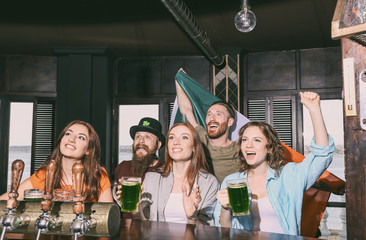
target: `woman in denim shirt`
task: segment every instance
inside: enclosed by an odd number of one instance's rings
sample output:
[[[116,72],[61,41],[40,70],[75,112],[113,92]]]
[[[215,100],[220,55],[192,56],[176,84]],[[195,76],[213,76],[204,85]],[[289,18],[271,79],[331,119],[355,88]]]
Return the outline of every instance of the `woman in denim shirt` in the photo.
[[[311,153],[300,163],[288,163],[284,166],[283,159],[282,148],[276,132],[273,127],[265,123],[259,122],[250,122],[241,128],[239,140],[240,148],[239,157],[241,161],[240,171],[226,177],[222,184],[221,189],[217,195],[218,203],[215,209],[215,222],[216,226],[231,227],[241,229],[282,233],[296,235],[300,235],[302,201],[303,193],[315,183],[315,182],[328,167],[332,160],[332,154],[335,150],[333,139],[328,134],[324,122],[320,106],[320,98],[318,94],[311,92],[300,93],[302,104],[309,110],[314,130],[314,136],[311,146]],[[226,180],[247,177],[251,200],[250,214],[243,216],[233,216],[230,208],[226,186]]]

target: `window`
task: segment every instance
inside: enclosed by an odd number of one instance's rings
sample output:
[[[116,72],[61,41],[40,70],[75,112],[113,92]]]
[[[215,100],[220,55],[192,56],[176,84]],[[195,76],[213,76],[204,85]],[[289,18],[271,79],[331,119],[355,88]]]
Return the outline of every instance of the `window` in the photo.
[[[37,99],[35,102],[34,113],[33,129],[34,129],[32,149],[32,164],[31,173],[35,172],[45,161],[51,153],[53,149],[54,135],[54,124],[55,114],[54,101],[46,100],[41,100]]]
[[[10,105],[10,120],[9,141],[8,176],[8,180],[7,191],[11,190],[10,189],[11,179],[11,167],[13,161],[17,159],[23,160],[25,164],[22,177],[21,182],[30,177],[31,171],[31,155],[32,135],[33,103],[21,102],[11,102]]]
[[[325,123],[327,128],[328,133],[332,136],[335,142],[336,147],[336,151],[333,155],[333,160],[331,164],[327,170],[343,180],[345,180],[344,146],[344,137],[343,108],[343,104],[342,100],[321,100],[321,105]],[[309,113],[307,109],[303,107],[303,129],[304,147],[304,151],[305,157],[310,151],[310,143],[313,136],[313,129]],[[327,224],[329,229],[334,229],[341,230],[344,223],[340,222],[342,218],[345,213],[345,208],[327,207],[327,211],[328,215],[327,220]],[[342,196],[331,194],[329,201],[329,203],[334,202],[345,202],[345,195]]]
[[[272,125],[276,130],[278,134],[281,141],[287,145],[291,147],[294,145],[293,142],[295,138],[293,129],[294,127],[292,122],[293,114],[292,115],[293,104],[293,100],[291,97],[275,98],[271,97],[267,97],[263,99],[249,99],[247,105],[247,117],[252,121],[257,121],[266,122]]]
[[[133,141],[130,135],[130,127],[134,125],[138,125],[141,118],[146,117],[151,117],[159,120],[159,104],[151,104],[147,105],[119,105],[119,140],[118,163],[119,163],[125,160],[132,160],[132,145]]]
[[[10,190],[11,178],[11,167],[13,161],[17,159],[23,160],[25,164],[21,181],[23,181],[36,171],[42,163],[43,164],[53,149],[54,135],[54,100],[46,98],[35,98],[31,99],[7,99],[3,100],[1,112],[1,118],[3,127],[1,130],[2,139],[5,150],[1,152],[1,156],[7,159],[5,166],[1,173],[8,175],[3,181],[2,193],[3,192]]]

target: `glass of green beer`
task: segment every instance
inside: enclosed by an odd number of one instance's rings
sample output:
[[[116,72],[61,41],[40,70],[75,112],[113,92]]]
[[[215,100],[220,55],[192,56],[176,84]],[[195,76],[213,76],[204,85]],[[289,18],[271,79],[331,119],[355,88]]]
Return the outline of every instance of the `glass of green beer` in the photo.
[[[250,203],[249,200],[249,196],[246,178],[243,178],[239,179],[227,180],[227,189],[229,200],[229,204],[233,212],[233,216],[241,216],[249,214],[249,207]]]
[[[43,190],[35,189],[27,189],[25,190],[24,191],[24,200],[27,201],[43,201],[43,195],[44,191]]]
[[[141,188],[141,178],[135,177],[122,177],[122,184],[120,200],[121,204],[121,211],[124,212],[133,212],[137,211],[137,208],[140,200]]]

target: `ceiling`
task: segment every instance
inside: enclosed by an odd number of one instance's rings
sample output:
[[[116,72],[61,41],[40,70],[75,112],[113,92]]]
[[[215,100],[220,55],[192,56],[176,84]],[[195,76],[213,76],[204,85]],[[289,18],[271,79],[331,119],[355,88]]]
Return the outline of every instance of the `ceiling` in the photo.
[[[204,55],[201,51],[174,19],[170,13],[160,0],[79,0],[67,1],[10,1],[1,5],[0,24],[0,54],[29,55],[54,55],[52,47],[109,47],[119,57],[172,56],[185,55]],[[266,51],[276,51],[339,46],[340,41],[331,39],[331,24],[337,0],[251,0],[252,11],[256,14],[257,24],[253,32],[245,33],[237,31],[233,22],[235,15],[240,9],[240,0],[182,0],[192,12],[200,26],[210,39],[214,47],[219,50],[234,49],[244,49],[249,52]]]

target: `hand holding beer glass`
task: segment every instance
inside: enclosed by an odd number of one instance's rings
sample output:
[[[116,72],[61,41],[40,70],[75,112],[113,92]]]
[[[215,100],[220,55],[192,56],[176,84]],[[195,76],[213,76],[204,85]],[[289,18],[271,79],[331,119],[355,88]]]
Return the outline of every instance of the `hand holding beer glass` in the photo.
[[[227,192],[229,200],[229,204],[232,210],[233,214],[233,216],[241,216],[249,214],[249,207],[250,205],[249,196],[246,178],[243,178],[239,179],[227,180]]]
[[[139,204],[142,187],[141,182],[141,178],[137,177],[123,177],[120,179],[121,185],[118,186],[117,196],[114,195],[114,197],[120,207],[122,212],[136,212],[138,208],[138,204]],[[113,190],[114,194],[115,190]]]

